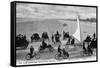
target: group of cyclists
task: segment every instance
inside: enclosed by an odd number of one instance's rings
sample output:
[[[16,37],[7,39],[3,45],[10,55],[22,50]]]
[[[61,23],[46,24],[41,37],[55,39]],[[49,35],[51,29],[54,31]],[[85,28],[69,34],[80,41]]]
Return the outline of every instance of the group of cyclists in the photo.
[[[94,32],[93,37],[90,37],[90,35],[87,35],[86,39],[84,40],[82,46],[84,53],[91,53],[92,54],[93,53],[92,49],[95,47],[96,49],[97,44],[97,40],[96,35]],[[48,44],[46,42],[47,38],[49,41],[50,39],[47,33],[47,32],[44,32],[42,35],[42,39],[39,37],[38,33],[34,34],[36,37],[35,38],[36,38],[38,38],[34,40],[39,40],[38,39],[40,40],[41,39],[41,42],[42,46],[41,44],[40,49],[45,50],[47,48],[51,48],[49,47],[53,48],[51,44],[48,46]],[[72,38],[70,34],[69,36],[69,32],[64,32],[63,30],[63,38],[65,41],[67,37],[67,41],[66,44],[73,45],[75,44],[75,40],[73,37]],[[52,34],[51,39],[51,40],[55,45],[57,42],[61,43],[60,37],[61,39],[61,35],[58,31],[54,34]],[[62,55],[60,54],[67,55],[68,58],[69,56],[68,52],[66,52],[66,48],[64,48],[62,49],[60,44],[58,44],[58,46],[57,50],[59,54],[60,57]],[[18,41],[18,40],[23,40],[21,39],[26,40],[26,36],[24,35],[19,35],[21,34],[17,35],[16,40]],[[34,52],[34,48],[32,45],[30,48],[30,56],[32,56]],[[32,35],[31,37],[31,41],[32,39],[32,37],[33,37],[33,40],[34,38]],[[86,46],[87,43],[87,48]],[[19,41],[20,42],[22,41]]]
[[[89,50],[87,51],[92,53],[92,44],[91,46],[92,41],[93,41],[97,42],[95,41],[96,39],[96,34],[94,32],[93,37],[90,37],[90,35],[87,35],[86,39],[84,40],[82,45],[83,49],[83,51],[85,51],[86,53],[87,50]],[[63,39],[67,39],[66,38],[69,40],[65,43],[68,44],[74,45],[75,43],[75,39],[69,35],[69,32],[63,32]],[[60,35],[58,31],[57,30],[56,34],[53,35],[52,33],[51,39],[54,44],[58,42],[62,43],[61,42],[60,40],[61,34]],[[68,52],[66,52],[65,48],[61,49],[61,45],[58,45],[58,49],[57,50],[60,56],[63,52],[63,54],[67,54],[67,56],[69,56]],[[42,40],[42,45],[43,49],[47,48],[48,44],[44,41],[46,40]],[[34,48],[32,46],[30,49],[30,53],[33,53]],[[86,47],[85,44],[89,45]],[[48,36],[48,38],[49,38],[49,37]],[[96,44],[95,45],[96,47]],[[32,48],[33,48],[33,49],[32,50]]]
[[[53,48],[51,44],[48,44],[46,43],[46,40],[50,40],[49,36],[49,37],[47,32],[43,32],[43,34],[42,33],[41,46],[40,46],[40,50],[45,50],[47,47],[48,49]],[[55,34],[52,34],[52,36],[51,36],[51,40],[55,45],[56,43],[61,43],[61,40],[60,40],[61,34],[57,30]],[[68,55],[68,52],[65,51],[64,47],[63,49],[61,49],[61,45],[59,45],[57,50],[60,56],[63,53],[63,54],[67,54]],[[69,39],[67,43],[70,43],[71,37],[69,36],[69,32],[65,32],[63,31],[63,39],[65,39],[68,38]],[[30,53],[31,53],[31,55],[33,54],[34,48],[33,46],[30,47]],[[74,44],[74,42],[76,40],[72,39],[71,44]],[[33,37],[33,38],[35,38],[34,36],[31,36],[31,38]],[[39,40],[39,35],[36,36],[38,37]],[[36,34],[36,33],[35,33]],[[70,39],[69,38],[70,38]],[[32,39],[31,39],[32,40]]]

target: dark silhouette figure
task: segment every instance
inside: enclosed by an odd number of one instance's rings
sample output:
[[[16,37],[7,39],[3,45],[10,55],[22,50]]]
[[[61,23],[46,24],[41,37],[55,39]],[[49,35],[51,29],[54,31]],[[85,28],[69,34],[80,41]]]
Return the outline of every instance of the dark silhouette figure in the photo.
[[[85,42],[84,40],[83,43],[83,50],[86,54]]]
[[[68,41],[67,43],[70,44],[71,38],[69,36]]]
[[[96,34],[94,32],[93,37],[94,40],[96,38]]]
[[[38,33],[34,33],[31,37],[31,41],[40,41],[40,37]]]
[[[63,48],[62,52],[63,50],[63,55],[69,57],[68,51],[67,53],[65,50],[65,48]]]
[[[42,34],[42,38],[43,40],[47,40],[48,39],[49,41],[49,37],[47,32],[43,32]]]
[[[65,39],[65,31],[63,31],[63,39]]]
[[[97,48],[97,37],[96,39],[92,39],[90,44],[91,48],[94,48],[92,49]]]
[[[61,45],[59,45],[58,48],[59,55],[61,56]]]
[[[74,45],[75,41],[74,37],[71,41],[71,45]]]
[[[60,42],[60,35],[58,31],[57,31],[55,35],[55,40],[56,42]]]
[[[47,48],[47,42],[46,44],[43,40],[42,43],[42,45],[43,49]]]
[[[34,50],[33,46],[31,46],[30,49],[30,53],[31,57],[32,57]]]
[[[26,40],[26,35],[22,35],[20,34],[16,36],[16,47],[22,47],[19,49],[23,49],[27,48],[27,47],[29,43],[27,39]]]
[[[94,54],[93,53],[92,49],[90,45],[89,44],[87,48],[88,50],[88,54],[90,55]]]
[[[86,43],[87,41],[87,45],[89,45],[91,41],[91,38],[88,34],[85,40]]]
[[[92,41],[91,40],[91,38],[88,34],[85,41],[88,42]]]
[[[53,43],[55,43],[54,40],[54,36],[53,33],[51,38]]]
[[[63,31],[63,39],[64,39],[71,37],[69,36],[69,32],[67,32]]]

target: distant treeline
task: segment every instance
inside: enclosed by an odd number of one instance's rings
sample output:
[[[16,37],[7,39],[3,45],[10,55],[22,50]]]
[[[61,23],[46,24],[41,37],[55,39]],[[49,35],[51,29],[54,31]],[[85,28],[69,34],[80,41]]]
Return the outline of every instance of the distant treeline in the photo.
[[[94,23],[98,22],[97,21],[97,19],[95,18],[87,18],[85,19],[80,19],[80,21],[84,21]],[[72,21],[76,21],[78,19],[66,19]]]

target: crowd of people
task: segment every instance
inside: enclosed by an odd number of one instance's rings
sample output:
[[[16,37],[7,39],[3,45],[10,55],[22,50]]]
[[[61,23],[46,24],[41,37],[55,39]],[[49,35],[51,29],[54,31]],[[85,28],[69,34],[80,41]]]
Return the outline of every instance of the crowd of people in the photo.
[[[91,38],[90,35],[87,35],[86,39],[83,41],[83,47],[84,53],[94,54],[93,53],[93,49],[97,48],[97,40],[95,32]]]
[[[82,45],[84,52],[88,52],[87,51],[92,53],[92,49],[97,47],[97,40],[95,32],[91,38],[90,35],[87,35],[86,39],[84,40]],[[36,41],[41,40],[42,46],[41,44],[42,49],[44,49],[48,47],[48,44],[44,41],[46,40],[50,40],[50,39],[47,32],[43,32],[42,35],[41,39],[38,33],[33,34],[31,37],[31,41],[34,40],[38,40]],[[66,40],[67,37],[68,42],[67,40],[66,44],[73,45],[75,44],[75,38],[73,38],[70,34],[69,36],[69,32],[64,32],[63,30],[63,40]],[[22,35],[20,34],[16,36],[16,43],[18,44],[25,43],[29,43],[26,39],[26,35]],[[58,42],[61,43],[60,37],[61,39],[61,35],[58,31],[54,34],[52,34],[51,39],[51,40],[54,44]],[[66,52],[64,48],[62,49],[61,50],[61,45],[58,45],[58,49],[57,49],[60,55],[61,54],[63,50],[64,55]],[[30,48],[30,53],[32,54],[34,50],[34,48],[32,45]],[[87,44],[87,48],[86,46]],[[20,44],[20,46],[21,46],[21,45]]]
[[[90,35],[87,35],[86,39],[84,40],[82,45],[83,49],[83,51],[87,52],[92,54],[92,52],[93,54],[92,49],[97,47],[97,41],[96,34],[94,32],[93,37],[90,37]],[[75,44],[75,38],[71,37],[69,34],[69,32],[63,32],[63,38],[65,41],[67,37],[68,41],[67,40],[66,44],[73,45]],[[55,45],[55,43],[60,42],[61,43],[60,39],[61,35],[61,33],[60,35],[58,31],[57,30],[56,34],[52,34],[51,39],[51,40]],[[61,49],[61,45],[58,45],[58,49],[57,50],[61,56],[61,53],[66,54],[67,52],[66,53],[65,48]],[[49,45],[44,41],[46,40],[42,40],[42,46],[44,49]],[[48,34],[47,37],[49,40]],[[87,48],[86,46],[87,44]],[[42,38],[43,38],[43,37],[42,36]],[[46,39],[46,38],[45,37],[45,39]],[[30,51],[31,51],[31,50],[30,49]]]

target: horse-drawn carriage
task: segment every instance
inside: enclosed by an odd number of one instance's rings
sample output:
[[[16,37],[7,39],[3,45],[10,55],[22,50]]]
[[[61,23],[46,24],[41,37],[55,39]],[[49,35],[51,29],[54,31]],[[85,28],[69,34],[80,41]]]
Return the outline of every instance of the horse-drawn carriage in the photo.
[[[37,41],[47,40],[48,39],[49,41],[49,37],[47,33],[48,32],[44,32],[43,31],[42,36],[41,38],[38,33],[34,33],[31,37],[31,42],[39,42]]]
[[[38,33],[34,33],[31,37],[31,42],[34,42],[41,41],[41,39]]]
[[[26,49],[27,48],[29,43],[26,39],[26,37],[27,36],[23,35],[20,34],[16,36],[16,48],[17,50]]]
[[[49,40],[49,37],[47,32],[43,32],[42,35],[42,40]]]

